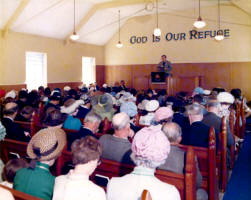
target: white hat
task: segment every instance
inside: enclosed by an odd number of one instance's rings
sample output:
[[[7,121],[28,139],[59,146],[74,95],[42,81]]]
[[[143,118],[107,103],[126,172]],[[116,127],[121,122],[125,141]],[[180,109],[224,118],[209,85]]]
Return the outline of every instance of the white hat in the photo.
[[[145,110],[149,112],[152,112],[158,109],[159,106],[159,102],[156,100],[151,100],[148,102],[147,103],[145,106]]]
[[[211,93],[211,91],[209,90],[204,90],[203,93],[205,95],[210,95]]]
[[[140,103],[138,105],[138,109],[142,110],[146,110],[145,109],[146,104],[150,101],[146,99],[145,99]]]
[[[75,112],[76,110],[80,105],[84,104],[84,101],[82,100],[75,100],[77,101],[73,101],[73,103],[71,105],[67,106],[63,105],[65,106],[61,106],[61,111],[62,113],[71,114]],[[70,98],[69,100],[71,100]]]
[[[234,103],[234,99],[233,95],[228,92],[222,92],[217,95],[217,100],[221,103],[226,103],[233,104]]]
[[[9,97],[15,99],[16,95],[16,94],[15,90],[13,90],[9,91],[7,94],[6,92],[5,99]]]
[[[102,86],[103,88],[107,88],[108,86],[105,82]]]
[[[66,86],[62,89],[65,91],[68,91],[72,88],[70,86]]]

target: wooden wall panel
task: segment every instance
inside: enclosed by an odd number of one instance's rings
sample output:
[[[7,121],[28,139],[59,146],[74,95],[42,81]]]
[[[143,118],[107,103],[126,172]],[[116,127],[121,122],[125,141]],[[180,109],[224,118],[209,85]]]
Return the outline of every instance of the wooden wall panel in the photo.
[[[0,85],[0,89],[6,90],[7,91],[14,90],[18,91],[22,89],[22,88],[26,88],[26,84],[20,84],[18,85]]]
[[[99,86],[102,86],[105,82],[105,66],[103,65],[96,65],[96,81]]]
[[[211,89],[214,87],[222,87],[228,90],[235,88],[241,88],[245,96],[249,99],[251,99],[251,62],[230,62],[228,63],[185,63],[173,64],[173,73],[172,71],[174,77],[183,76],[201,76],[202,78],[201,86],[206,89]],[[150,87],[149,81],[151,72],[156,70],[156,64],[143,64],[145,65],[107,66],[105,67],[106,71],[106,81],[108,84],[112,84],[116,81],[123,79],[125,80],[128,86],[131,86],[137,89],[146,89]]]

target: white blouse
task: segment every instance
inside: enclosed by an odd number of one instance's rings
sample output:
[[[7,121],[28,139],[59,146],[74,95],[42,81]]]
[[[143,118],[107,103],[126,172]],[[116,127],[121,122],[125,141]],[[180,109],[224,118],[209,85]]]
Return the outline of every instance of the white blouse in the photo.
[[[89,177],[85,177],[87,176],[73,174],[71,170],[67,175],[62,175],[56,178],[55,181],[54,189],[53,200],[100,200],[106,200],[106,196],[104,190],[89,180]]]

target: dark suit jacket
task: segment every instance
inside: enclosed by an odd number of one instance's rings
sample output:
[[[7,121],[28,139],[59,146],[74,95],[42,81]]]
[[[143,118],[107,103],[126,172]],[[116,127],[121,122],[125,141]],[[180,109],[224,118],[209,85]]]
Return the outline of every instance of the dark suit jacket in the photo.
[[[92,136],[96,138],[97,140],[98,138],[91,130],[84,127],[81,127],[81,128],[78,132],[74,133],[68,133],[67,136],[67,146],[68,150],[71,150],[71,146],[74,141],[78,139],[80,139],[87,136]]]
[[[209,137],[209,133],[210,127],[204,124],[200,121],[199,121],[191,124],[188,130],[184,133],[183,132],[182,139],[182,144],[187,145],[189,145],[201,147],[208,147]]]
[[[215,132],[217,136],[219,132],[220,134],[221,128],[221,118],[214,113],[213,112],[209,112],[205,114],[203,118],[202,122],[210,127],[211,127],[211,126],[215,128]],[[234,139],[232,135],[230,130],[229,123],[227,123],[227,142],[228,146],[233,145],[234,143]]]
[[[6,129],[6,134],[7,132],[6,138],[12,139],[20,141],[28,142],[30,139],[30,137],[25,136],[24,131],[24,129],[18,124],[11,120],[12,119],[6,118],[5,117],[2,119],[2,123],[3,125]]]
[[[184,172],[185,163],[186,155],[185,151],[178,147],[179,146],[171,145],[171,149],[167,159],[166,160],[164,164],[159,167],[159,169],[161,169],[173,172],[180,174],[183,174]],[[202,181],[202,176],[199,169],[198,164],[196,161],[197,174],[196,183],[198,189],[201,185]]]

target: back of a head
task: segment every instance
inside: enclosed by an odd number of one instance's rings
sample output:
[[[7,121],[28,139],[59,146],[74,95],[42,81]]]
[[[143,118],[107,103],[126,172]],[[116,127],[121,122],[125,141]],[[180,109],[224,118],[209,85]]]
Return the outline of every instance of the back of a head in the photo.
[[[30,106],[26,106],[22,108],[21,113],[23,115],[31,115],[33,113],[34,109]]]
[[[203,115],[203,110],[201,105],[197,104],[193,104],[186,106],[186,111],[188,115]]]
[[[200,105],[203,101],[203,96],[199,94],[197,94],[193,97],[193,101],[199,103]]]
[[[12,159],[8,161],[4,167],[2,175],[4,180],[10,182],[8,183],[13,183],[14,181],[14,180],[16,173],[19,169],[28,167],[28,163],[23,159],[19,159],[21,158],[17,159]]]
[[[171,122],[167,122],[167,123],[163,125],[162,130],[163,132],[171,143],[179,143],[181,138],[182,133],[181,128],[177,123]]]
[[[115,115],[114,116],[112,120],[112,124],[114,129],[116,130],[114,131],[123,129],[129,126],[130,120],[129,116],[125,113],[121,112],[122,113],[119,113]]]
[[[85,116],[84,123],[100,123],[102,120],[100,116],[92,112],[90,113],[89,113]]]
[[[220,102],[219,102],[216,100],[212,100],[208,101],[208,103],[206,105],[209,110],[215,108],[219,108],[220,106]]]
[[[3,113],[4,115],[9,116],[13,115],[13,114],[17,113],[18,109],[18,105],[16,103],[12,102],[8,103],[7,103],[4,108]]]
[[[102,153],[102,149],[100,144],[98,141],[98,140],[91,136],[87,136],[78,140],[74,141],[71,147],[72,151],[72,157],[74,166],[75,165],[81,164],[85,164],[91,161],[95,160],[99,160],[100,157]]]
[[[242,94],[241,89],[237,88],[236,89],[232,89],[230,93],[234,96],[235,99],[241,99],[241,94],[242,96],[241,92]]]

